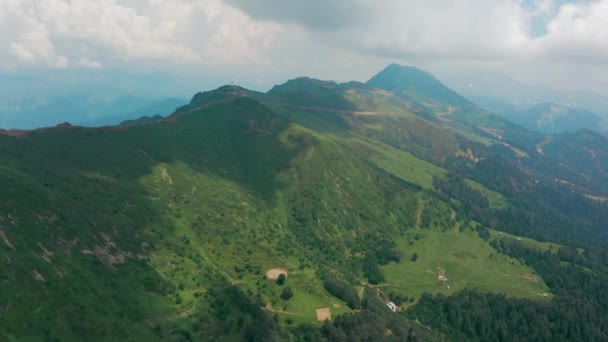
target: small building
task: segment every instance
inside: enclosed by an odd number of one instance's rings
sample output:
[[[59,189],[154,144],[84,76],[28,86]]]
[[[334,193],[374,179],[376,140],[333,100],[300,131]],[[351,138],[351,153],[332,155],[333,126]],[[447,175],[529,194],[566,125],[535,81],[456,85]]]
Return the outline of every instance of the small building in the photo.
[[[390,309],[394,312],[396,312],[397,306],[394,302],[390,301],[389,300],[386,304],[389,308]]]

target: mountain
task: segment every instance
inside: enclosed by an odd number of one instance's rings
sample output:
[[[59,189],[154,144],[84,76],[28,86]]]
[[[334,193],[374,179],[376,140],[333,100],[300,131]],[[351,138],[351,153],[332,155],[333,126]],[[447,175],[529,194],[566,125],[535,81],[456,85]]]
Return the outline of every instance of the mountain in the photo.
[[[578,340],[602,340],[608,337],[606,292],[608,196],[606,137],[585,131],[555,137],[532,132],[465,101],[425,71],[392,65],[367,83],[341,83],[298,77],[263,93],[231,85],[193,95],[192,100],[167,117],[144,118],[118,126],[80,127],[67,124],[32,130],[0,130],[0,204],[0,336],[6,340],[321,340]],[[391,75],[402,75],[384,88],[370,85]]]
[[[431,74],[415,67],[401,66],[396,64],[392,64],[366,82],[368,86],[385,90],[397,93],[401,93],[417,101],[428,101],[433,102],[433,99],[440,99],[447,104],[457,106],[469,104],[467,100],[455,92],[444,85]]]
[[[98,69],[82,69],[66,68],[47,71],[38,70],[24,71],[17,74],[6,72],[0,72],[0,129],[31,129],[48,126],[67,121],[72,123],[86,125],[96,125],[117,124],[124,120],[136,118],[143,115],[170,114],[178,107],[188,102],[182,96],[192,93],[200,87],[219,83],[215,78],[197,79],[191,76],[182,77],[164,73],[142,73],[102,68]]]
[[[522,110],[522,108],[526,108],[526,106],[522,107],[522,106],[517,105],[491,97],[485,96],[465,95],[467,99],[484,109],[488,111],[503,117],[511,113],[517,112]]]
[[[481,105],[479,98],[488,98],[521,108],[527,108],[542,103],[554,103],[564,107],[583,109],[595,113],[605,119],[608,115],[608,98],[599,94],[583,90],[576,91],[558,90],[546,86],[524,83],[516,80],[506,75],[498,73],[488,73],[472,76],[468,73],[454,71],[445,73],[447,84],[467,98]]]
[[[149,116],[143,116],[139,118],[131,120],[126,120],[120,123],[118,126],[133,126],[149,124],[161,123],[164,121],[164,117],[160,115],[156,115],[151,117]]]
[[[606,129],[606,123],[597,115],[588,111],[579,109],[561,106],[551,103],[541,103],[525,110],[505,113],[504,117],[525,127],[532,130],[547,134],[557,134],[565,132],[574,132],[585,129],[602,131]]]
[[[469,95],[467,97],[473,102],[483,108],[504,118],[519,124],[530,130],[546,134],[558,134],[566,132],[574,132],[585,129],[593,130],[601,133],[608,131],[608,121],[596,114],[589,111],[571,107],[563,106],[553,103],[542,103],[529,106],[518,106],[489,97]]]

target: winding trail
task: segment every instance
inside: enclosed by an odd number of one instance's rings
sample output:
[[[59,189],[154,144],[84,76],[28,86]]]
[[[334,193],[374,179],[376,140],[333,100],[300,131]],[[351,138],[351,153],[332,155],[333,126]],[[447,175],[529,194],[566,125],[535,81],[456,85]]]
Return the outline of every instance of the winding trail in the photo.
[[[540,143],[536,145],[536,149],[539,154],[544,156],[543,146],[544,146],[552,142],[553,141],[553,137],[549,136],[547,139]]]
[[[359,115],[363,116],[374,115],[378,115],[382,112],[372,111],[362,111],[342,110],[331,108],[311,106],[306,106],[289,104],[285,103],[280,103],[268,101],[260,101],[260,103],[267,105],[271,105],[285,107],[295,109],[299,109],[315,111],[331,112],[344,114],[348,114],[357,116]]]
[[[441,121],[446,122],[452,122],[452,120],[450,119],[445,118],[445,116],[452,115],[454,112],[456,108],[450,106],[447,112],[436,112],[435,114],[437,118]]]

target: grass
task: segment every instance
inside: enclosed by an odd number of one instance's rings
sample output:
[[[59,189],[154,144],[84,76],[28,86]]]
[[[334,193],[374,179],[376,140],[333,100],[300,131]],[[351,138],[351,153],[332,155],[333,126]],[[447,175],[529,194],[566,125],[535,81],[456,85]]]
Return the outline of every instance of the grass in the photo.
[[[311,322],[316,322],[316,309],[323,308],[330,308],[333,317],[352,311],[344,302],[332,296],[325,291],[321,281],[314,270],[310,269],[291,271],[284,286],[278,286],[274,280],[264,280],[265,288],[264,293],[271,307],[271,311],[277,313],[284,321],[289,320],[296,324]],[[284,300],[279,297],[285,285],[291,287],[294,293],[293,297],[288,300]]]
[[[534,281],[526,280],[523,276],[530,274],[534,274],[534,270],[507,256],[499,254],[485,241],[478,237],[477,233],[471,230],[461,231],[454,229],[446,232],[424,230],[410,233],[405,237],[397,241],[398,249],[404,256],[400,263],[391,263],[382,267],[387,279],[386,284],[382,289],[386,292],[394,292],[418,298],[423,292],[438,293],[449,295],[468,287],[496,293],[504,293],[510,296],[540,300],[551,298],[538,295],[551,292],[542,280]],[[448,278],[446,282],[438,280],[438,275],[441,270],[445,271]],[[419,255],[416,262],[409,260],[413,253]]]
[[[409,153],[390,146],[369,140],[360,139],[354,140],[348,141],[348,145],[353,149],[369,157],[377,166],[391,174],[411,183],[416,184],[426,189],[433,189],[433,184],[432,180],[433,176],[445,176],[447,171],[430,163],[420,159]]]

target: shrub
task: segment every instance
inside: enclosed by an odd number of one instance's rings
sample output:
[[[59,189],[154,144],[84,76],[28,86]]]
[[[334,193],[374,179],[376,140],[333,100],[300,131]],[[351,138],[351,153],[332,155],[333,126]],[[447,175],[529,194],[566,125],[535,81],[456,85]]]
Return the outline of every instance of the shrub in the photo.
[[[280,274],[277,279],[276,281],[276,285],[277,284],[281,286],[284,285],[284,284],[286,280],[286,275],[284,274]]]
[[[288,286],[284,288],[280,296],[282,300],[288,300],[293,296],[293,292],[291,288]]]

